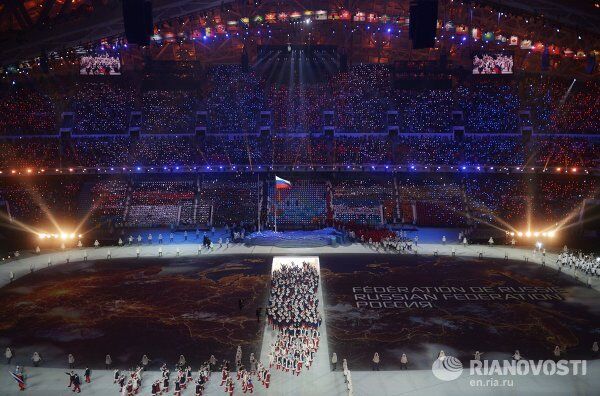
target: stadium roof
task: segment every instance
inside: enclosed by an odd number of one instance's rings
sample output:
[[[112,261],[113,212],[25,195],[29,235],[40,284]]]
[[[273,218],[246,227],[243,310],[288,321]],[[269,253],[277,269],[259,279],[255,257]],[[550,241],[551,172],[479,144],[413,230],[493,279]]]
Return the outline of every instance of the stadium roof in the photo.
[[[0,58],[3,64],[9,64],[38,57],[42,51],[59,51],[87,43],[98,42],[102,39],[123,35],[122,0],[0,0]],[[542,22],[551,25],[570,27],[573,32],[592,32],[594,37],[585,37],[585,42],[588,49],[596,49],[594,42],[600,35],[600,0],[530,0],[526,2],[519,0],[463,0],[467,4],[489,5],[495,11],[509,13],[520,16],[543,16]],[[233,3],[239,5],[240,1],[226,0],[153,0],[153,11],[155,23],[201,13]],[[376,12],[392,14],[399,10],[408,14],[408,0],[386,1],[379,0],[371,1],[359,1],[347,2],[317,1],[311,2],[288,2],[299,7],[327,7],[334,8],[347,7],[358,10],[372,9]],[[254,8],[259,12],[281,6],[281,2],[263,0],[254,5],[242,2],[244,12],[251,12]],[[531,36],[516,18],[511,31],[526,37]],[[549,42],[560,45],[573,46],[560,41],[566,35],[555,33]],[[494,14],[490,16],[482,16],[490,22],[482,25],[492,26],[495,22]],[[440,7],[447,7],[448,3],[455,0],[440,0]],[[479,24],[482,17],[480,12]]]
[[[97,9],[82,0],[0,0],[0,58],[4,62],[8,62],[34,58],[40,55],[42,49],[50,50],[73,47],[79,44],[98,40],[122,34],[124,32],[121,0],[106,0],[106,5],[96,6],[99,2],[93,2]],[[234,0],[153,0],[154,21],[166,20],[198,12],[232,2]]]
[[[600,0],[495,0],[483,0],[478,3],[486,3],[499,8],[505,7],[514,10],[519,10],[534,16],[541,16],[569,27],[592,32],[596,34],[600,34]]]

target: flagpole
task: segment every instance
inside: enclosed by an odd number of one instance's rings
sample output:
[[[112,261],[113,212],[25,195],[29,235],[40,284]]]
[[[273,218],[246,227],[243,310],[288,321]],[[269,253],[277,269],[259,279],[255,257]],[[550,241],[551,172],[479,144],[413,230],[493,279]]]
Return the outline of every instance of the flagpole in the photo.
[[[279,188],[278,190],[276,185],[277,197],[275,207],[275,232],[277,232],[277,217],[278,203],[280,199],[280,195]]]

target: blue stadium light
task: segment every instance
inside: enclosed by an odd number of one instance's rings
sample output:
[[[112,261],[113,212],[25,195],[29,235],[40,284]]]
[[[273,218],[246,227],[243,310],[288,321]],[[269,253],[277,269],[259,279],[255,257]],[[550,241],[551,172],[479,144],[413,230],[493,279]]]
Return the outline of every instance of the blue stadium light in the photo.
[[[414,170],[416,168],[414,167],[416,166],[412,165],[410,166],[411,170]]]
[[[209,170],[210,170],[210,166],[206,166],[206,169]]]
[[[174,169],[179,170],[179,166],[175,166],[177,167]]]
[[[114,168],[111,167],[110,170],[113,171],[114,171]]]
[[[164,168],[163,166],[163,170],[167,170],[167,169],[166,165]]]
[[[478,171],[481,170],[480,166],[477,166],[477,169]]]
[[[141,167],[138,166],[137,169],[139,172],[141,169]]]
[[[385,169],[389,169],[389,166],[387,165],[386,164]]]
[[[219,169],[223,169],[223,166],[219,166]]]
[[[462,166],[462,170],[466,170],[466,166]]]

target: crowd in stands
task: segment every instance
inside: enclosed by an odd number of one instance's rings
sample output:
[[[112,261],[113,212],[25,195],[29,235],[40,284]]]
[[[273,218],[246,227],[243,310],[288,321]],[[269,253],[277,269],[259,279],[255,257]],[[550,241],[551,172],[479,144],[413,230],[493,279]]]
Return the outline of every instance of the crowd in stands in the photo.
[[[393,221],[396,217],[396,208],[394,196],[394,189],[392,180],[359,180],[341,180],[333,183],[332,192],[332,200],[334,219],[341,222],[346,223],[368,224],[375,225]]]
[[[157,167],[166,166],[172,167],[186,165],[209,166],[243,166],[251,168],[274,165],[305,166],[333,165],[344,166],[393,165],[461,165],[514,166],[533,165],[550,168],[596,167],[600,165],[600,141],[577,138],[553,137],[538,137],[525,144],[521,137],[468,137],[459,142],[450,136],[408,137],[338,137],[331,139],[324,137],[263,137],[243,136],[234,138],[220,137],[208,137],[199,139],[192,137],[177,137],[169,135],[139,138],[117,137],[77,138],[61,141],[56,138],[45,138],[0,140],[0,148],[5,153],[0,160],[0,169],[82,166],[86,167],[153,166]]]
[[[129,183],[123,180],[111,180],[109,179],[94,183],[88,188],[84,188],[85,191],[89,191],[89,193],[82,197],[82,201],[87,199],[90,202],[82,202],[91,208],[91,221],[98,224],[109,223],[121,224],[123,223],[129,188]]]
[[[255,130],[258,124],[259,113],[267,108],[261,78],[254,72],[243,72],[240,65],[218,65],[208,71],[204,91],[199,110],[206,110],[210,115],[209,125],[212,130],[223,132],[239,132]]]
[[[479,81],[470,86],[466,86],[457,88],[457,103],[463,110],[466,121],[465,127],[467,132],[472,133],[513,133],[517,131],[518,123],[519,100],[516,88],[512,85],[500,82],[492,83],[482,83]]]
[[[344,131],[355,131],[360,132],[381,131],[385,128],[386,114],[388,110],[395,109],[391,89],[389,69],[370,65],[357,65],[349,72],[340,74],[334,77],[330,83],[331,94],[323,97],[331,96],[331,103],[328,109],[333,110],[338,120],[339,128]],[[319,107],[327,109],[326,106]]]
[[[56,132],[58,115],[55,103],[51,99],[51,98],[38,90],[31,88],[4,89],[0,87],[0,134],[5,135],[39,135]]]
[[[399,119],[398,125],[401,131],[416,133],[441,132],[449,132],[450,128],[450,115],[452,110],[458,108],[453,100],[453,91],[437,89],[439,90],[429,90],[417,91],[403,90],[395,92],[393,106],[387,109],[399,109]]]
[[[67,164],[75,166],[89,166],[93,167],[102,166],[119,166],[132,163],[129,157],[130,140],[126,138],[102,138],[92,139],[86,138],[84,139],[76,139],[71,141],[65,145],[64,156]]]
[[[451,179],[447,180],[441,176],[437,178],[427,177],[420,179],[415,179],[411,177],[399,178],[398,185],[399,200],[403,203],[403,207],[407,212],[407,217],[412,218],[413,223],[425,226],[433,226],[441,224],[445,224],[451,226],[460,226],[465,224],[465,208],[462,188],[456,181]]]
[[[27,139],[5,140],[0,140],[0,149],[3,153],[0,156],[0,165],[4,170],[31,167],[41,167],[60,166],[61,162],[60,147],[59,143],[57,139],[42,138],[38,139]]]
[[[600,143],[594,139],[550,136],[557,132],[593,133],[600,122],[599,83],[576,81],[569,92],[572,81],[546,77],[461,82],[455,89],[412,90],[394,86],[389,68],[379,65],[357,65],[324,81],[308,84],[271,84],[256,71],[245,72],[236,64],[209,67],[205,81],[190,91],[143,90],[119,81],[85,81],[44,93],[51,87],[15,86],[0,93],[0,135],[12,138],[0,140],[0,170],[7,173],[14,169],[82,166],[87,167],[177,167],[187,165],[210,167],[239,166],[249,170],[272,165],[303,166],[439,165],[540,166],[550,169],[567,168],[572,174],[582,167],[600,167]],[[518,177],[466,177],[460,182],[430,182],[401,180],[398,186],[399,197],[390,199],[389,179],[382,194],[380,183],[350,183],[362,196],[347,195],[342,185],[327,187],[326,183],[301,181],[278,202],[271,186],[262,194],[259,181],[233,180],[229,183],[207,179],[182,192],[146,190],[126,184],[97,184],[87,193],[95,209],[94,219],[141,222],[155,206],[171,206],[166,217],[188,225],[209,223],[209,207],[214,224],[251,223],[264,216],[272,224],[276,209],[279,224],[321,225],[335,220],[373,223],[398,219],[422,225],[462,225],[467,214],[483,221],[520,221],[529,209],[554,219],[568,215],[585,197],[598,196],[596,181],[549,179],[534,183],[535,189]],[[526,143],[521,136],[470,136],[456,141],[451,134],[433,135],[428,132],[449,132],[452,109],[464,111],[466,132],[504,134],[517,131],[518,112],[522,107],[531,108],[533,126],[547,135],[538,135]],[[361,136],[290,137],[281,132],[321,132],[324,110],[334,111],[333,122],[339,132],[384,132],[389,109],[398,109],[397,122],[402,132],[415,132],[415,137]],[[36,188],[44,200],[54,201],[53,186],[17,186],[1,190],[17,216],[37,220],[44,217],[40,208],[27,203]],[[244,132],[255,130],[260,121],[259,112],[267,109],[272,112],[272,136],[206,137],[175,136],[181,133],[193,133],[197,109],[208,111],[207,128],[221,132]],[[73,133],[106,137],[30,138],[26,135],[57,134],[60,111],[73,110]],[[131,110],[140,110],[142,134],[166,135],[136,138],[110,135],[127,133]],[[60,189],[77,192],[81,187],[63,181]],[[270,198],[269,203],[259,203],[261,194]],[[360,207],[370,214],[359,218]],[[568,200],[575,205],[557,205]]]
[[[148,181],[136,183],[133,187],[131,194],[131,203],[126,218],[125,225],[131,227],[177,226],[179,223],[182,203],[195,203],[196,192],[194,182],[189,180],[185,181],[171,180],[161,180],[159,181]]]
[[[519,109],[530,109],[532,116],[530,122],[536,131],[542,133],[597,133],[597,126],[600,122],[599,83],[594,81],[576,81],[570,91],[572,80],[547,77],[523,77],[514,79],[454,81],[455,88],[418,90],[395,86],[390,69],[386,65],[361,64],[350,67],[348,71],[333,75],[328,81],[302,84],[292,83],[285,85],[273,83],[256,71],[243,72],[240,65],[218,65],[207,68],[205,79],[188,91],[157,89],[149,90],[117,81],[89,81],[73,83],[57,82],[56,88],[51,85],[37,88],[29,86],[9,87],[0,97],[0,134],[8,135],[56,134],[61,111],[74,111],[74,132],[81,134],[103,134],[126,133],[132,109],[142,113],[142,132],[150,134],[168,134],[194,133],[196,111],[208,111],[207,127],[213,131],[235,133],[258,130],[261,111],[268,110],[272,112],[272,126],[275,132],[321,132],[324,121],[323,111],[334,111],[332,122],[339,131],[368,133],[385,131],[388,110],[399,111],[395,121],[401,132],[424,133],[450,133],[453,110],[463,111],[466,131],[474,133],[519,133]],[[57,106],[64,101],[67,106]]]
[[[584,199],[597,199],[599,194],[599,187],[597,182],[592,179],[586,178],[579,178],[577,181],[567,177],[556,178],[547,176],[536,180],[537,197],[535,200],[535,212],[539,217],[547,219],[564,219],[570,216],[576,217],[579,216],[579,209]]]
[[[474,217],[490,223],[496,223],[498,218],[511,224],[518,224],[522,226],[527,218],[527,209],[530,205],[532,193],[523,177],[482,177],[473,176],[465,178],[465,190],[468,208]]]
[[[274,227],[276,210],[278,228],[319,228],[335,223],[375,226],[400,222],[420,226],[447,226],[460,227],[478,222],[518,228],[525,226],[528,218],[537,219],[544,224],[551,225],[568,218],[578,222],[583,200],[600,198],[600,182],[595,178],[574,175],[482,174],[437,174],[371,175],[367,174],[345,175],[330,175],[329,179],[314,180],[294,177],[291,189],[276,191],[272,179],[244,173],[221,175],[174,175],[90,176],[74,175],[22,178],[0,177],[0,205],[13,219],[29,224],[45,225],[50,223],[49,213],[63,221],[75,219],[76,224],[88,214],[91,224],[137,227],[169,226],[188,228],[219,226],[237,226],[255,230],[258,222],[269,228]]]
[[[146,165],[147,166],[173,166],[198,164],[200,158],[198,149],[193,142],[193,139],[189,137],[149,137],[132,142],[130,146],[128,163],[132,166]]]
[[[255,224],[258,218],[258,212],[259,192],[260,184],[256,178],[252,180],[242,175],[232,175],[228,180],[218,179],[211,179],[205,178],[200,185],[200,195],[204,201],[211,202],[213,207],[213,224],[220,226],[235,224]]]
[[[351,165],[376,164],[392,164],[392,144],[390,140],[386,138],[373,138],[369,137],[361,138],[347,138],[336,138],[334,154],[335,158],[334,163],[338,164]]]
[[[197,101],[194,95],[190,92],[180,91],[153,90],[142,93],[142,129],[144,133],[158,134],[165,133],[172,134],[185,133],[189,134],[194,132],[195,111],[198,107]]]
[[[74,95],[71,99],[71,105],[74,112],[74,132],[80,134],[123,134],[127,132],[130,113],[134,108],[135,94],[131,87],[122,87],[117,84],[106,82],[88,82],[77,85],[74,91]]]
[[[600,119],[600,84],[596,81],[575,81],[568,79],[556,79],[545,76],[527,78],[523,83],[523,88],[520,96],[523,106],[529,107],[533,113],[536,127],[540,132],[555,133],[596,133]],[[569,92],[569,87],[574,84]]]
[[[565,138],[561,137],[552,139],[548,138],[541,138],[536,141],[535,149],[537,150],[536,160],[536,164],[540,166],[559,167],[595,167],[600,165],[600,143],[578,138]]]
[[[16,220],[35,227],[44,227],[51,225],[53,221],[50,216],[55,219],[59,219],[65,224],[78,218],[80,203],[79,198],[82,182],[78,177],[59,176],[52,178],[37,178],[28,180],[12,179],[0,179],[0,200],[6,203],[6,211],[10,216],[10,221]]]

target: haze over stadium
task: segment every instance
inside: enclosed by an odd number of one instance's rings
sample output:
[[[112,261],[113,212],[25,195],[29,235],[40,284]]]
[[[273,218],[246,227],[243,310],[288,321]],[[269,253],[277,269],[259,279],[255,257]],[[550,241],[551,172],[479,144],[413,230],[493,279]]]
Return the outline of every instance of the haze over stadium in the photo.
[[[596,395],[600,386],[600,68],[600,2],[475,0],[312,1],[0,0],[0,349],[5,353],[0,378],[0,395],[153,395],[196,396],[225,394],[354,396],[515,394]]]

